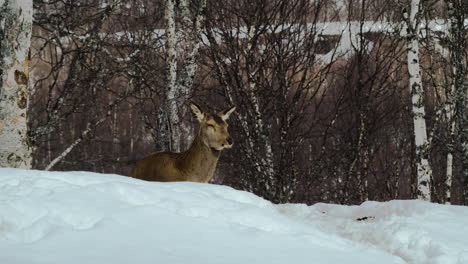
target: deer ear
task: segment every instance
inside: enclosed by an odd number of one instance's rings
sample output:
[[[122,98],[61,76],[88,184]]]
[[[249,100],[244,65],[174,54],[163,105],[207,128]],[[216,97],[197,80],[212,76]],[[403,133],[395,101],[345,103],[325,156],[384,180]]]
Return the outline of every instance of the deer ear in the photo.
[[[226,110],[221,113],[220,114],[221,118],[225,121],[229,118],[231,114],[235,111],[236,107],[237,106],[234,106]]]
[[[199,122],[201,122],[203,120],[204,116],[204,114],[197,105],[192,102],[190,103],[190,107],[192,111],[196,117]]]

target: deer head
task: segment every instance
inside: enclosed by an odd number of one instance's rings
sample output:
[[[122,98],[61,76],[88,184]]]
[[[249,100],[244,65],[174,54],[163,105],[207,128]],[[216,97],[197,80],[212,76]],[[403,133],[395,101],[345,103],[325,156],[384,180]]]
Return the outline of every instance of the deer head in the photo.
[[[228,131],[228,127],[227,120],[231,114],[235,111],[236,107],[235,106],[216,114],[204,112],[202,112],[198,106],[194,103],[190,103],[190,107],[200,125],[199,134],[198,134],[203,143],[207,146],[213,150],[220,151],[226,148],[232,148],[233,143]]]

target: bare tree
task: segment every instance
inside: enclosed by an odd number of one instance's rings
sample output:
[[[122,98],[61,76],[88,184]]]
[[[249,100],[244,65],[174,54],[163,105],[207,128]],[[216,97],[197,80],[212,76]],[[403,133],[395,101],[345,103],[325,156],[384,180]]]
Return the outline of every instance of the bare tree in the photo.
[[[432,170],[429,161],[429,146],[427,134],[427,130],[425,117],[426,115],[424,103],[424,92],[421,74],[419,48],[420,29],[421,17],[420,0],[411,0],[409,7],[409,14],[404,10],[406,36],[408,53],[407,58],[407,64],[409,76],[409,86],[412,98],[412,106],[414,126],[414,133],[416,152],[417,179],[418,199],[431,201],[431,190]]]
[[[194,1],[182,0],[179,2],[172,0],[166,0],[165,14],[166,32],[165,37],[166,59],[166,79],[167,87],[165,90],[165,99],[160,110],[158,119],[160,122],[158,131],[159,133],[158,141],[161,148],[179,151],[188,144],[192,140],[184,140],[184,135],[189,135],[189,129],[181,119],[185,112],[187,101],[192,92],[193,80],[198,67],[197,59],[201,42],[201,34],[204,17],[203,13],[206,5],[206,0]],[[177,6],[180,10],[180,27],[177,27]],[[182,60],[182,64],[179,72],[178,60]],[[179,35],[181,35],[181,46],[179,43]],[[175,3],[179,3],[178,7]]]
[[[29,102],[29,53],[32,28],[32,0],[19,1],[3,0],[0,3],[0,35],[2,36],[0,42],[0,80],[1,84],[0,97],[0,167],[30,168],[32,163],[31,158],[31,150],[28,136],[27,121],[27,110]]]
[[[452,71],[453,87],[450,94],[450,101],[454,102],[454,106],[449,109],[455,118],[451,123],[449,130],[450,135],[454,135],[455,124],[457,128],[457,138],[460,143],[459,150],[459,158],[461,162],[461,174],[465,182],[464,193],[465,204],[468,204],[468,119],[466,107],[468,103],[468,85],[465,81],[466,75],[466,66],[467,62],[466,53],[467,37],[468,27],[465,20],[468,16],[468,7],[466,1],[458,0],[452,0],[447,2],[447,7],[450,30],[449,47],[451,58],[451,67]],[[451,194],[450,192],[452,179],[451,162],[451,154],[454,148],[451,148],[447,157],[447,198],[450,202]],[[455,146],[451,141],[449,146]]]
[[[46,156],[37,162],[45,163],[36,166],[50,169],[67,156],[78,144],[93,138],[92,133],[99,129],[105,129],[106,125],[113,129],[109,124],[118,122],[117,114],[123,111],[121,107],[128,105],[130,99],[145,86],[146,78],[141,78],[142,74],[147,74],[148,69],[142,71],[139,61],[141,57],[146,55],[148,50],[158,48],[145,46],[151,41],[141,42],[142,35],[147,36],[147,31],[142,33],[138,31],[136,20],[130,10],[120,1],[111,1],[104,3],[97,1],[80,2],[70,1],[47,2],[35,1],[34,72],[33,78],[35,81],[32,110],[37,117],[31,123],[31,136],[38,147],[37,155],[41,155],[45,150]],[[133,24],[132,31],[125,31],[127,24]],[[110,141],[115,143],[121,139],[115,138]],[[49,144],[58,140],[59,144]],[[137,78],[139,82],[130,82]]]
[[[207,13],[207,28],[206,33],[207,43],[206,52],[208,59],[205,64],[212,72],[213,76],[222,88],[221,92],[229,103],[237,106],[235,129],[242,140],[236,143],[236,162],[244,165],[240,167],[231,167],[235,174],[243,176],[226,179],[225,183],[257,193],[275,202],[284,202],[293,200],[300,188],[299,179],[308,177],[303,170],[306,166],[300,163],[299,153],[304,150],[311,139],[308,132],[312,129],[314,120],[314,109],[320,106],[324,95],[327,91],[324,85],[326,73],[331,69],[329,61],[321,68],[313,66],[321,64],[316,53],[322,48],[318,41],[320,32],[316,26],[326,1],[299,1],[231,1],[220,3],[214,1],[209,3]]]
[[[422,29],[423,43],[423,53],[422,58],[426,61],[423,65],[424,78],[429,94],[426,98],[426,106],[434,109],[429,111],[429,122],[433,124],[428,136],[431,150],[432,162],[434,162],[433,193],[432,200],[436,202],[455,203],[461,203],[460,197],[452,199],[453,191],[458,194],[461,190],[461,182],[462,148],[457,142],[461,142],[459,124],[459,118],[457,106],[462,102],[457,95],[463,90],[463,82],[466,62],[465,51],[466,27],[463,22],[467,16],[462,3],[457,1],[453,2],[449,1],[444,3],[432,2],[424,3],[424,14],[426,18],[425,25]]]
[[[341,194],[340,201],[345,204],[362,202],[380,195],[375,190],[383,191],[392,178],[398,180],[397,173],[382,170],[380,166],[387,166],[387,161],[381,158],[394,154],[390,151],[384,154],[381,153],[382,149],[388,149],[387,144],[395,145],[396,142],[385,142],[383,134],[390,130],[389,123],[400,116],[403,109],[400,104],[395,104],[395,98],[404,94],[399,85],[395,85],[395,80],[399,73],[400,59],[405,48],[400,42],[399,36],[394,33],[399,33],[398,24],[386,23],[392,6],[390,2],[382,3],[362,0],[364,1],[348,1],[347,14],[348,31],[342,38],[344,43],[349,43],[347,63],[339,68],[342,72],[337,79],[347,80],[342,86],[345,101],[341,107],[345,114],[336,121],[345,122],[348,129],[342,131],[346,134],[336,133],[341,137],[345,138],[345,144],[349,146],[343,152],[342,184],[338,184]],[[396,139],[392,134],[388,133],[388,137]],[[401,125],[396,129],[402,129]]]

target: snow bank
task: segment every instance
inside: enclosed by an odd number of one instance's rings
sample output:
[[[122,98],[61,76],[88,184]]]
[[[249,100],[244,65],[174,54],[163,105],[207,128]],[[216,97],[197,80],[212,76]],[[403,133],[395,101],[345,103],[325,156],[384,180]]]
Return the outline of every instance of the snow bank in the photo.
[[[379,263],[423,263],[468,264],[468,253],[464,247],[468,232],[465,226],[468,216],[468,209],[454,206],[442,206],[412,201],[397,201],[386,203],[366,203],[361,206],[351,207],[321,204],[308,207],[304,205],[275,205],[252,194],[217,185],[193,183],[168,183],[146,182],[122,176],[98,174],[85,172],[53,172],[0,169],[0,263],[16,264],[53,263],[214,263],[374,263],[377,258]],[[364,221],[355,221],[365,216],[373,216]]]
[[[407,263],[444,264],[454,263],[459,264],[468,264],[468,207],[433,204],[421,201],[391,201],[386,203],[372,202],[366,202],[359,206],[341,206],[326,204],[319,204],[309,207],[301,205],[280,205],[280,211],[305,223],[319,224],[320,229],[332,232],[361,244],[365,244],[369,246],[400,257]]]

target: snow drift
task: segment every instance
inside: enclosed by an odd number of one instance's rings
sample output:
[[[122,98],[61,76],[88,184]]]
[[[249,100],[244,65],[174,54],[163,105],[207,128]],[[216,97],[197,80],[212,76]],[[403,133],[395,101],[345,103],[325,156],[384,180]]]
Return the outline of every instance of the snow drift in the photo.
[[[298,204],[275,205],[252,194],[217,185],[194,183],[168,183],[146,182],[122,176],[80,172],[53,172],[0,169],[0,263],[16,264],[53,263],[223,263],[373,263],[417,263],[468,264],[468,208],[464,207],[438,205],[416,201],[367,202],[359,206],[343,206],[324,204],[309,206]]]

